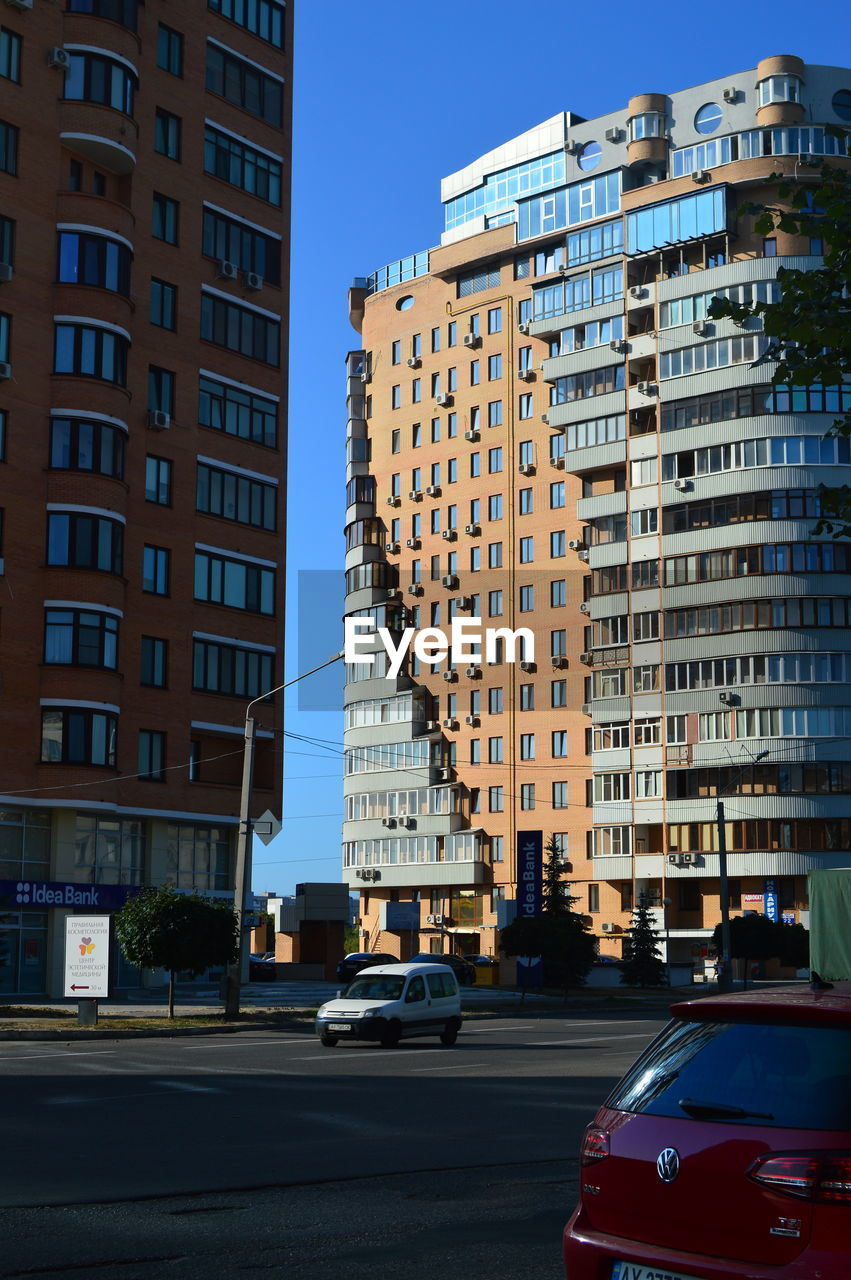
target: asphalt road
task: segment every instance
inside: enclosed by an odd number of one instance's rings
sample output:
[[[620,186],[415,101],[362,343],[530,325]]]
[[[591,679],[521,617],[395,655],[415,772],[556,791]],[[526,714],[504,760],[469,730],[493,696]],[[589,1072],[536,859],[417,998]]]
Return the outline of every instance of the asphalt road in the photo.
[[[47,1277],[68,1272],[91,1280],[243,1277],[249,1272],[310,1279],[430,1280],[448,1266],[488,1280],[558,1280],[559,1235],[575,1199],[576,1153],[580,1132],[614,1081],[664,1020],[658,1014],[610,1014],[468,1023],[454,1049],[426,1040],[409,1041],[394,1050],[354,1045],[325,1050],[308,1034],[262,1033],[162,1040],[51,1043],[7,1042],[1,1045],[0,1277]]]

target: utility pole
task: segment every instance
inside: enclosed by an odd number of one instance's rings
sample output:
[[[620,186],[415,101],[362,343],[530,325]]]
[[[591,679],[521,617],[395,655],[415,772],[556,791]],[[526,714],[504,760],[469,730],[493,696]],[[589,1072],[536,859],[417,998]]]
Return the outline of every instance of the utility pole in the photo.
[[[721,921],[721,951],[718,978],[718,991],[730,991],[732,987],[731,927],[730,923],[725,810],[722,794],[737,783],[745,769],[743,769],[723,788],[718,787],[716,816],[719,865],[719,890]],[[752,765],[758,764],[770,754],[766,750],[759,753],[752,761]]]
[[[248,977],[249,952],[248,948],[249,932],[243,924],[246,913],[246,898],[251,886],[251,867],[253,822],[251,818],[251,807],[256,739],[256,723],[250,713],[255,705],[342,659],[345,655],[342,650],[321,664],[262,694],[247,704],[245,719],[243,769],[240,802],[240,816],[236,852],[234,892],[234,906],[239,928],[239,946],[237,961],[229,966],[225,984],[225,1018],[236,1019],[240,1012],[240,986]]]

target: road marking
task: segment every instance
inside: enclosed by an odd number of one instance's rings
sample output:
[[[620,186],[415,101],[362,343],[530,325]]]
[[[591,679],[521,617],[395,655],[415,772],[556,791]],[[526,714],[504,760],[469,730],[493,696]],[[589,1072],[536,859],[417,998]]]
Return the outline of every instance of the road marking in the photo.
[[[166,1081],[160,1080],[155,1082],[161,1087],[186,1092],[201,1093],[205,1094],[222,1093],[224,1090],[211,1086],[205,1086],[179,1081]]]
[[[475,1063],[463,1062],[465,1063],[456,1064],[440,1067],[418,1068],[413,1068],[411,1074],[429,1072],[457,1070],[470,1068],[471,1070],[483,1068],[491,1064],[483,1063]]]
[[[320,1061],[341,1061],[353,1058],[359,1058],[370,1061],[374,1058],[382,1056],[393,1056],[406,1051],[400,1048],[395,1050],[358,1052],[352,1053],[334,1054],[327,1051],[321,1055],[314,1055],[298,1059],[299,1062]],[[442,1047],[429,1050],[419,1050],[418,1054],[445,1053],[447,1048]]]
[[[13,1059],[9,1059],[9,1062],[16,1062],[30,1058],[47,1059],[55,1057],[72,1056],[92,1056],[112,1054],[116,1054],[119,1050],[110,1050],[106,1051],[98,1050],[93,1051],[73,1051],[54,1053],[43,1053],[19,1055]]]
[[[560,1045],[600,1044],[605,1043],[614,1037],[595,1036],[590,1038],[554,1040],[539,1042],[530,1042],[524,1047],[542,1047]],[[649,1039],[650,1033],[630,1033],[626,1035],[617,1035],[618,1040],[625,1040],[638,1038]]]

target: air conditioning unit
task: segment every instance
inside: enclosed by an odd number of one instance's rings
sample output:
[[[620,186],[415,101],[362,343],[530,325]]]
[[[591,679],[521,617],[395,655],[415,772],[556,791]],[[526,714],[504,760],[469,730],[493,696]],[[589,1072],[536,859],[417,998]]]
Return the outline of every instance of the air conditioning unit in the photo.
[[[474,727],[478,726],[480,722],[478,716],[472,714],[465,717],[465,723],[469,726]]]
[[[568,661],[567,657],[560,655],[553,655],[551,658],[551,664],[554,669],[564,669],[568,667]]]
[[[572,155],[580,155],[584,147],[584,144],[574,140],[566,142],[564,149],[567,154]]]
[[[614,922],[602,922],[600,926],[601,932],[608,934],[614,933],[616,929],[616,926]]]
[[[476,536],[480,534],[481,530],[478,524],[473,523],[465,526],[464,532],[470,536]]]
[[[629,288],[629,295],[634,299],[642,299],[646,294],[646,290],[644,286],[640,285],[634,285]]]
[[[249,290],[256,291],[262,290],[264,282],[264,278],[259,273],[248,271],[244,272],[244,284]]]
[[[444,917],[443,914],[437,913],[433,917],[433,923],[437,925],[442,925],[444,921]]]
[[[584,601],[579,604],[579,611],[585,614],[589,613],[590,609],[589,603]]]
[[[698,855],[694,853],[682,853],[680,856],[680,865],[689,866],[698,864]]]
[[[391,554],[397,554],[400,550],[400,544],[397,540],[396,542],[389,542],[385,544],[385,552]]]
[[[590,651],[584,651],[579,654],[579,658],[580,662],[586,665],[591,665],[593,662],[593,653]]]
[[[535,470],[534,464],[529,462],[520,463],[518,469],[520,473],[525,476],[533,475]]]
[[[565,469],[565,460],[563,456],[550,457],[550,464],[552,468],[563,470]]]
[[[440,496],[441,492],[441,486],[437,484],[426,486],[426,494],[432,497]]]
[[[442,720],[442,726],[448,729],[452,729],[456,727],[456,721],[454,717],[448,717]]]
[[[409,829],[414,827],[415,825],[414,819],[410,817],[400,817],[398,820],[398,826]]]
[[[673,483],[675,489],[681,491],[687,491],[691,485],[691,480],[687,478],[676,478]]]
[[[517,371],[517,379],[528,382],[534,379],[534,370],[530,368],[522,368]]]
[[[719,700],[722,704],[730,706],[738,704],[739,698],[737,694],[731,691],[723,691],[719,693]]]
[[[698,321],[693,323],[693,331],[697,336],[704,337],[708,335],[710,331],[710,325],[705,321]]]
[[[702,183],[709,179],[709,173],[705,170],[697,169],[691,172],[691,178],[694,183]]]
[[[391,828],[396,828],[396,819],[392,817],[386,817],[381,820],[384,827]]]
[[[416,550],[420,548],[421,544],[420,539],[415,537],[411,537],[406,540],[406,546],[410,549]]]
[[[541,422],[546,425],[549,425],[550,419],[548,414],[545,413],[541,415]]]
[[[411,490],[408,495],[409,499],[413,501],[418,502],[422,500],[422,492],[418,490]]]
[[[443,531],[442,538],[447,541],[455,541],[457,538],[457,534],[456,530],[452,529],[448,529]]]
[[[735,103],[738,99],[738,90],[734,87],[726,87],[723,91],[723,100],[728,103]]]
[[[588,563],[589,559],[589,551],[585,549],[581,549],[577,554],[579,560],[584,563]]]
[[[528,335],[530,328],[530,322],[526,321],[518,323],[518,332],[524,335]]]
[[[9,282],[13,279],[14,271],[12,265],[4,262],[0,262],[0,283]]]
[[[449,393],[444,393],[435,397],[435,403],[441,407],[451,406],[453,402],[453,396]]]
[[[589,703],[584,703],[581,707],[581,711],[583,715],[590,716],[592,713],[592,705]]]
[[[416,369],[420,367],[421,362],[420,358],[416,356],[411,356],[406,361],[407,367],[412,369]]]
[[[583,539],[570,539],[567,545],[570,550],[577,551],[583,548],[585,544]]]
[[[444,588],[450,589],[457,588],[458,584],[458,577],[454,574],[447,574],[442,577],[441,581]]]
[[[611,350],[617,353],[624,353],[626,349],[626,343],[620,339],[612,340],[609,345]]]
[[[472,608],[472,600],[470,597],[463,596],[456,598],[456,606],[457,610],[466,611]]]
[[[467,678],[476,679],[481,676],[481,668],[477,666],[471,666],[466,669],[465,674]]]
[[[228,260],[222,259],[217,261],[217,277],[222,279],[235,280],[238,276],[238,268],[237,264]]]
[[[412,596],[419,596],[423,594],[423,588],[421,584],[417,583],[413,583],[407,586],[407,593]]]
[[[439,727],[438,721],[434,720],[427,720],[424,725],[426,733],[430,733],[436,731]]]
[[[621,130],[617,127],[611,127],[605,131],[605,139],[607,142],[616,143],[620,141],[621,137]]]
[[[536,669],[536,665],[534,661],[523,660],[519,665],[521,670],[528,673],[533,673]]]
[[[164,411],[158,410],[149,410],[147,416],[147,424],[149,428],[160,430],[164,430],[170,428],[170,415]]]
[[[47,60],[48,66],[66,71],[70,69],[71,63],[71,57],[68,51],[62,47],[55,47],[50,49]]]
[[[386,599],[389,601],[394,601],[401,600],[402,596],[401,590],[397,588],[389,588],[386,593]]]
[[[463,346],[470,348],[476,348],[481,345],[481,339],[480,335],[472,333],[464,334],[463,341]]]
[[[451,683],[457,682],[458,676],[457,671],[453,669],[450,669],[442,673],[444,681]]]
[[[437,774],[438,781],[447,782],[452,781],[452,769],[449,767],[443,767],[438,769]]]
[[[433,924],[435,920],[434,914],[428,914],[425,921],[429,924]]]
[[[393,507],[398,507],[401,503],[400,497],[395,495],[391,495],[386,498],[386,505]]]
[[[640,381],[636,383],[636,390],[641,394],[648,396],[654,395],[654,384],[649,381]]]
[[[479,439],[479,431],[474,428],[464,431],[464,438],[469,442],[477,442]]]

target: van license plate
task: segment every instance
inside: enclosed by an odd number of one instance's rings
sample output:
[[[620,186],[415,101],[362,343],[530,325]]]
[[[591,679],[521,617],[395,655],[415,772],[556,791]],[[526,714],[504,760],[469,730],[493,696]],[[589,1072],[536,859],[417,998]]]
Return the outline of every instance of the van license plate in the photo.
[[[611,1275],[611,1280],[700,1280],[700,1278],[690,1274],[675,1272],[656,1266],[650,1266],[619,1260],[614,1263]]]
[[[328,1031],[347,1031],[351,1030],[351,1024],[343,1023],[328,1023]]]

